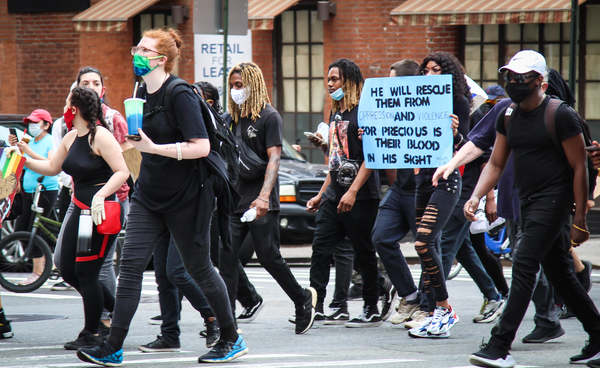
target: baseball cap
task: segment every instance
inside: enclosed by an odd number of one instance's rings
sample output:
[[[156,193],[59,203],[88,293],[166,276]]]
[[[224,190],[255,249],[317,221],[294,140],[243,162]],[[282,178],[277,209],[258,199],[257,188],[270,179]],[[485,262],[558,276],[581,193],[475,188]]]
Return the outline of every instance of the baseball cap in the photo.
[[[25,123],[32,122],[38,123],[37,122],[43,121],[42,120],[51,124],[52,124],[52,120],[53,121],[49,112],[43,109],[36,109],[28,116],[23,119],[24,124]]]
[[[508,70],[518,74],[523,74],[532,71],[534,71],[541,75],[547,75],[548,71],[545,59],[541,54],[535,51],[531,50],[523,50],[516,53],[510,60],[508,64],[500,68],[499,71],[501,72]]]
[[[499,85],[493,85],[486,88],[485,91],[488,95],[488,99],[493,100],[506,95],[504,89]]]

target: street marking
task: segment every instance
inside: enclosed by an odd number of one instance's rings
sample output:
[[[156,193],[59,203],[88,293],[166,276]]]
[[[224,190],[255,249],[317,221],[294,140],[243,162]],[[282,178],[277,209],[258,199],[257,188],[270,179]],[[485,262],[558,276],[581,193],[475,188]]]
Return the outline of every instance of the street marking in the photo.
[[[61,349],[65,348],[61,345],[52,345],[50,346],[34,346],[24,347],[4,348],[0,348],[0,351],[7,351],[26,350],[36,350],[51,349],[55,349],[59,348]]]
[[[24,297],[28,298],[49,299],[81,299],[81,296],[77,296],[60,294],[54,294],[32,293],[16,293],[4,292],[0,292],[0,296]]]

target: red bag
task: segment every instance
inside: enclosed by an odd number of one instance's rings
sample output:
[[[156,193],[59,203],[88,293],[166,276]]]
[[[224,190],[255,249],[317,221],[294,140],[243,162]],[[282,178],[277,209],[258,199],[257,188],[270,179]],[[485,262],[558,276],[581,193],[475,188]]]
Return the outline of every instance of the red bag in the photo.
[[[115,201],[105,200],[104,205],[106,219],[102,223],[96,227],[97,232],[104,235],[109,235],[118,234],[122,228],[120,219],[121,215],[121,207],[119,202]],[[75,205],[81,209],[91,209],[82,202],[78,200],[72,195],[72,199]]]
[[[121,215],[121,207],[119,202],[115,201],[105,201],[104,206],[106,218],[101,224],[97,226],[97,232],[101,234],[108,235],[118,234],[121,230],[121,223],[120,219]]]

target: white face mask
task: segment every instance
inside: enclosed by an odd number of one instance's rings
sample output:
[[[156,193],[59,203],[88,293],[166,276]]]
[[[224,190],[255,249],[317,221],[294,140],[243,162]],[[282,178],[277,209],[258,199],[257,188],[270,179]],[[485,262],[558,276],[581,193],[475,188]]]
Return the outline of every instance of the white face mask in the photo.
[[[232,88],[230,91],[230,94],[233,101],[238,105],[242,105],[246,100],[249,96],[249,94],[245,88],[240,89],[236,89]]]
[[[37,124],[29,124],[28,128],[28,132],[31,136],[36,137],[43,131],[43,130],[38,122]]]

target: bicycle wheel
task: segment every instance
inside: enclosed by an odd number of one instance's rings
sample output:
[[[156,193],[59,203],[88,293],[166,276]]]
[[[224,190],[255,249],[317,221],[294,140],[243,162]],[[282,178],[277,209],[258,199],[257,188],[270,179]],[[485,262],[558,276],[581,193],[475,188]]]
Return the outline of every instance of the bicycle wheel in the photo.
[[[32,259],[29,255],[32,252],[26,252],[27,246],[31,232],[22,231],[13,233],[0,240],[0,286],[10,291],[20,293],[25,293],[33,291],[43,285],[50,275],[53,263],[51,250],[46,243],[40,236],[36,235],[32,244],[42,255],[44,262],[44,268],[42,273],[38,279],[31,283],[27,284],[21,284],[31,273],[33,268]]]
[[[460,273],[462,269],[462,265],[459,263],[455,263],[454,265],[453,263],[451,270],[447,279],[450,280],[451,280],[454,278]]]

